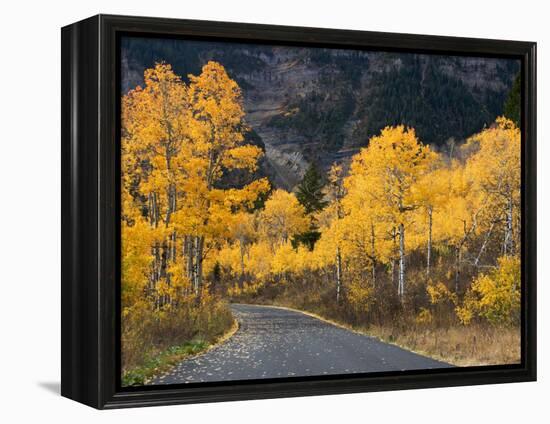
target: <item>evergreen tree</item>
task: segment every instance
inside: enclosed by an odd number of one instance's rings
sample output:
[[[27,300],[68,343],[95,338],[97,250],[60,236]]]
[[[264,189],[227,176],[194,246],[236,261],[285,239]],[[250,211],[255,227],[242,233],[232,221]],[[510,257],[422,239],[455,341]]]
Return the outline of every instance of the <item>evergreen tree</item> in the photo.
[[[308,168],[302,180],[296,190],[296,197],[300,203],[305,208],[306,214],[310,215],[313,213],[321,211],[325,207],[327,203],[324,199],[323,189],[325,185],[325,183],[316,165],[312,163]]]
[[[521,76],[522,75],[518,74],[515,79],[507,99],[504,105],[504,115],[509,119],[513,121],[517,127],[520,127],[520,114],[521,106],[520,108],[521,98]]]
[[[320,233],[314,216],[315,212],[320,212],[328,204],[324,199],[323,190],[326,184],[316,165],[312,163],[308,168],[302,180],[296,190],[296,197],[305,210],[306,214],[309,218],[310,223],[309,230],[303,233],[295,235],[293,239],[293,244],[296,248],[300,243],[312,250],[316,242],[320,237]]]

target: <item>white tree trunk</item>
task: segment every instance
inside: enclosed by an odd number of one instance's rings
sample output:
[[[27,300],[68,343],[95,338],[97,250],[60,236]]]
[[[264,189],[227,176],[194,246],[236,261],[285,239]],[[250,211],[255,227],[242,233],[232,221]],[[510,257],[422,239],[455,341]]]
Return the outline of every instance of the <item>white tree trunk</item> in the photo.
[[[405,293],[405,232],[404,225],[401,223],[398,228],[399,230],[399,276],[398,291],[398,295],[402,301]]]
[[[477,267],[481,258],[481,257],[485,250],[495,225],[495,222],[493,221],[488,231],[485,236],[484,240],[477,256],[474,262],[474,266],[476,266]]]
[[[391,277],[392,287],[394,287],[396,282],[396,259],[395,255],[396,243],[396,239],[397,235],[395,227],[392,230],[393,249],[391,261]],[[398,286],[398,290],[399,292],[399,288]]]
[[[204,243],[204,236],[196,236],[194,242],[195,263],[194,270],[194,284],[195,294],[200,297],[200,291],[202,287],[203,274],[203,265]]]
[[[506,213],[506,224],[505,231],[504,244],[503,249],[504,255],[509,255],[513,254],[514,247],[513,238],[513,204],[511,196],[508,201],[508,207]]]
[[[336,255],[336,278],[337,282],[336,293],[336,301],[338,304],[340,300],[341,284],[342,272],[341,255],[340,248],[341,247],[337,246]]]
[[[455,293],[457,293],[458,294],[461,269],[462,255],[462,247],[461,249],[462,244],[459,244],[459,245],[456,250],[456,263],[455,284]]]
[[[375,225],[371,224],[371,251],[372,273],[372,282],[373,288],[376,287],[376,268],[377,264],[376,257],[375,233],[374,226]]]
[[[196,237],[193,237],[193,257],[194,255],[193,262],[193,281],[194,291],[195,295],[198,295],[199,290],[198,271],[198,252],[197,254],[198,248],[198,237],[194,236]]]
[[[240,259],[240,265],[241,269],[239,281],[240,286],[242,289],[243,285],[245,276],[245,265],[244,261],[245,249],[243,237],[239,238]]]
[[[428,210],[428,234],[427,253],[426,270],[427,278],[431,277],[430,276],[431,259],[432,253],[432,227],[433,211],[431,207]]]

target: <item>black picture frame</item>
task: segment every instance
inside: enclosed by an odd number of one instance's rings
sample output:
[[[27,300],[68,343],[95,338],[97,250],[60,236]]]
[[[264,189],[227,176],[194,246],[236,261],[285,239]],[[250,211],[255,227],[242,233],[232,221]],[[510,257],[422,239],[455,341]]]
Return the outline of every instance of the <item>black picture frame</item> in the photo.
[[[387,390],[536,381],[536,42],[525,42],[296,27],[104,15],[98,15],[62,28],[62,128],[62,360],[61,391],[62,395],[98,409],[346,393]],[[119,38],[124,34],[179,37],[315,46],[491,57],[507,57],[521,59],[522,91],[521,115],[522,125],[522,281],[521,364],[357,375],[306,377],[168,386],[121,387],[119,369],[120,311],[119,298],[120,267],[119,180],[120,171],[119,110]]]

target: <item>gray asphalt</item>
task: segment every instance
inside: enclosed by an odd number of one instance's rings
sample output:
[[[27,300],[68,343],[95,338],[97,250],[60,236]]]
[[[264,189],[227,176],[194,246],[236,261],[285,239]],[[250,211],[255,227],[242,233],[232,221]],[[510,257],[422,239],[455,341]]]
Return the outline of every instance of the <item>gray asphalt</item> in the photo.
[[[428,358],[380,341],[371,337],[355,333],[299,312],[267,306],[235,304],[230,306],[239,324],[239,329],[230,339],[201,355],[183,361],[166,374],[153,380],[148,384],[169,384],[288,377],[426,369],[451,367],[451,365]]]

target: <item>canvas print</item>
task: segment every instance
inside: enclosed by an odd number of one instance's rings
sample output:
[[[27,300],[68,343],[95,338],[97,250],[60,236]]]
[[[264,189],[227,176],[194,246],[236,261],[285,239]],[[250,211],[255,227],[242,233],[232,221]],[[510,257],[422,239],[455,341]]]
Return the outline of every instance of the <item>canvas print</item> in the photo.
[[[460,367],[518,364],[521,360],[521,208],[520,61],[515,59],[456,56],[220,41],[125,36],[120,40],[121,254],[120,321],[121,384],[125,387],[343,375],[347,376]]]

